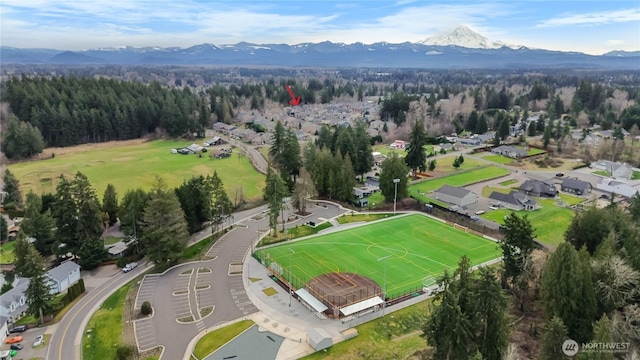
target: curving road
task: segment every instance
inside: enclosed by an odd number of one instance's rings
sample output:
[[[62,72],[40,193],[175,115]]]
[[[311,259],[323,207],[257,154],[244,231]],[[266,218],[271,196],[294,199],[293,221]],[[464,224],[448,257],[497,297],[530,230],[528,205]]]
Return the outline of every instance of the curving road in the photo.
[[[53,334],[48,347],[46,360],[58,360],[81,359],[81,343],[84,330],[91,316],[99,307],[105,299],[125,284],[133,279],[150,267],[141,266],[128,273],[120,273],[114,276],[101,286],[91,290],[74,306],[70,310],[57,325],[56,330]]]

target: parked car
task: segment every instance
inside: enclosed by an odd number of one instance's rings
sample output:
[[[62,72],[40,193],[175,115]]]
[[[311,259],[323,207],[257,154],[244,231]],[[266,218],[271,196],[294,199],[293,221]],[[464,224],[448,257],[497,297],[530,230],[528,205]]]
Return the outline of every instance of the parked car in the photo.
[[[23,340],[23,336],[19,335],[15,336],[12,336],[7,338],[5,342],[7,344],[12,344],[21,342]]]
[[[27,330],[27,327],[24,325],[18,325],[20,326],[16,326],[9,330],[9,333],[21,333]]]
[[[33,344],[33,347],[37,347],[43,344],[44,342],[44,336],[42,335],[40,335],[36,337]]]
[[[133,263],[126,264],[122,269],[122,271],[126,273],[129,272],[134,269],[138,266],[137,262],[131,262]]]
[[[19,343],[14,343],[16,344],[11,344],[10,349],[13,350],[21,350],[25,347],[23,345]]]

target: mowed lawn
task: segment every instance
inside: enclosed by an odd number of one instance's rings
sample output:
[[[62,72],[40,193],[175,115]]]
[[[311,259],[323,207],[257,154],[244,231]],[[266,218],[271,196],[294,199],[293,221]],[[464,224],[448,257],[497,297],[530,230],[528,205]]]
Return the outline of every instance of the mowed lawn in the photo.
[[[463,170],[466,170],[481,166],[482,165],[486,165],[486,162],[469,157],[463,157],[464,160],[460,167],[456,169],[453,165],[454,160],[459,156],[452,155],[450,156],[446,156],[436,159],[436,163],[435,172],[459,172]],[[427,165],[432,159],[432,158],[427,158]]]
[[[562,207],[556,205],[556,200],[550,199],[535,199],[543,206],[539,209],[534,211],[519,211],[515,213],[520,216],[527,215],[528,219],[536,231],[536,238],[541,242],[550,245],[556,246],[564,241],[564,235],[575,214],[574,210]],[[503,225],[504,217],[510,214],[513,210],[503,209],[498,209],[486,213],[480,216]]]
[[[185,180],[197,175],[213,174],[215,169],[224,184],[228,194],[233,202],[240,190],[246,200],[261,198],[264,185],[264,176],[255,170],[247,157],[241,156],[236,151],[231,157],[224,159],[212,159],[206,152],[201,159],[196,155],[171,154],[171,149],[189,146],[191,142],[159,140],[149,142],[125,145],[93,150],[85,145],[82,147],[87,151],[69,151],[49,159],[22,162],[9,165],[9,169],[16,175],[25,194],[31,191],[39,194],[46,193],[54,193],[60,175],[70,178],[79,171],[86,175],[101,199],[107,184],[112,182],[121,198],[128,189],[141,188],[147,190],[151,188],[156,176],[161,176],[170,187],[177,187]]]
[[[421,214],[411,214],[378,221],[365,225],[270,248],[258,250],[256,254],[259,258],[266,259],[267,267],[273,260],[283,268],[283,277],[288,278],[289,265],[294,276],[294,286],[298,288],[313,278],[325,273],[338,272],[356,273],[371,278],[382,286],[384,282],[384,269],[386,261],[386,274],[387,292],[390,297],[422,288],[424,278],[440,276],[444,271],[454,269],[463,255],[467,255],[475,266],[499,257],[501,253],[497,243],[457,229]],[[386,256],[390,256],[387,260],[377,261]]]
[[[453,186],[464,186],[479,182],[489,180],[510,174],[509,170],[495,166],[488,166],[486,167],[482,167],[469,171],[428,180],[410,185],[408,189],[409,195],[423,201],[431,201],[425,194],[438,189],[445,184]]]

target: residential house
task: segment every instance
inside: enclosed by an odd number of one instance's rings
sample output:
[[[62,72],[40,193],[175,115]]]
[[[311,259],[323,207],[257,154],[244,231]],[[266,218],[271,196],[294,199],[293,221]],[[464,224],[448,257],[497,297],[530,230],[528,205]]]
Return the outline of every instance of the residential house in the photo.
[[[8,317],[4,316],[0,316],[0,343],[4,343],[7,337],[8,331]]]
[[[444,202],[462,207],[477,203],[478,199],[478,194],[466,189],[460,187],[456,187],[448,185],[444,185],[434,193],[436,199]]]
[[[591,164],[590,167],[594,169],[607,171],[613,179],[622,180],[627,180],[631,179],[633,172],[632,167],[626,164],[627,163],[614,162],[606,160],[600,160]]]
[[[489,197],[491,203],[499,207],[502,207],[516,211],[526,210],[531,211],[540,208],[540,205],[534,200],[530,198],[525,194],[517,191],[512,191],[511,193],[507,194],[499,192],[492,192]]]
[[[474,135],[474,137],[472,138],[478,139],[481,143],[482,144],[486,144],[492,142],[495,137],[495,132],[489,132],[484,134],[480,134]]]
[[[542,197],[555,197],[558,192],[554,184],[545,181],[535,180],[527,180],[520,185],[519,189],[524,193],[529,196]]]
[[[622,196],[628,198],[634,197],[636,193],[640,193],[640,186],[633,187],[628,184],[627,183],[613,180],[614,179],[603,178],[596,185],[596,189],[606,192]]]
[[[406,148],[406,144],[405,141],[399,140],[395,140],[389,147],[393,149],[404,149]]]
[[[25,293],[29,284],[29,278],[17,278],[14,287],[0,296],[0,316],[7,318],[9,323],[13,323],[25,315],[28,307],[27,304],[27,300]]]
[[[482,143],[480,139],[476,137],[474,138],[464,138],[459,140],[462,145],[467,146],[477,146],[481,144]]]
[[[47,275],[49,279],[51,291],[52,294],[56,294],[64,292],[68,288],[80,280],[81,277],[80,272],[80,266],[72,261],[68,261],[48,271]]]
[[[579,195],[583,195],[587,193],[590,193],[592,189],[592,185],[590,183],[576,179],[565,179],[561,184],[561,189],[562,191]]]
[[[215,122],[212,127],[214,131],[222,133],[227,133],[229,125],[226,124],[222,122]]]
[[[523,157],[527,155],[527,151],[509,146],[503,145],[496,147],[491,150],[492,153],[499,154],[503,156],[515,159],[518,159]]]
[[[380,188],[379,178],[368,176],[364,183],[364,184],[366,187],[374,189],[374,191],[378,191]]]

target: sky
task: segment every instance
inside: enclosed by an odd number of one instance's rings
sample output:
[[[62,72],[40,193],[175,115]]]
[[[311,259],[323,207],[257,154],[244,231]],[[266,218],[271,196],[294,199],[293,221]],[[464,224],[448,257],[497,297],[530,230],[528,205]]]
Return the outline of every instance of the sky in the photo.
[[[615,50],[640,51],[640,0],[610,1],[604,0],[562,1],[473,1],[407,0],[387,1],[377,0],[269,1],[219,0],[215,1],[193,0],[156,1],[138,0],[1,0],[0,5],[0,45],[24,48],[49,48],[72,51],[100,48],[131,46],[187,47],[204,43],[219,45],[236,43],[242,41],[261,44],[276,43],[294,44],[327,41],[347,43],[361,42],[367,44],[384,41],[392,43],[415,42],[463,24],[489,39],[535,48],[565,51],[576,51],[596,55]]]

